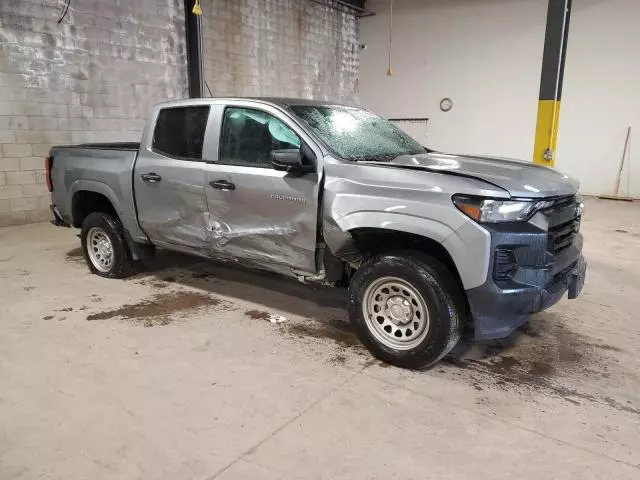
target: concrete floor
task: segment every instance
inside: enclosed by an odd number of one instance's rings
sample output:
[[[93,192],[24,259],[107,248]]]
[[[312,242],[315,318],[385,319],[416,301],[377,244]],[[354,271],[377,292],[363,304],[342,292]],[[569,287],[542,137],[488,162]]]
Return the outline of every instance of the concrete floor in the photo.
[[[504,343],[463,347],[457,360],[448,360],[428,372],[412,372],[382,365],[361,348],[346,322],[342,292],[308,287],[267,275],[236,270],[178,255],[162,254],[140,274],[128,280],[107,280],[87,273],[74,231],[42,224],[0,229],[0,479],[210,479],[341,478],[502,479],[640,479],[640,316],[640,204],[589,200],[583,225],[589,269],[585,291],[577,301],[565,300],[547,312],[535,316],[530,326]],[[286,323],[270,323],[272,314],[284,315]]]

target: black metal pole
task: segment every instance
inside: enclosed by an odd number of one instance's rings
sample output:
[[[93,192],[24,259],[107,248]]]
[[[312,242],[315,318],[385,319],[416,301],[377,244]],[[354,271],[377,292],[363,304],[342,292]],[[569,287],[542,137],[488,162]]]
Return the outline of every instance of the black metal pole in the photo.
[[[204,96],[204,80],[203,61],[202,38],[202,27],[201,16],[193,14],[192,11],[194,0],[184,0],[185,18],[185,25],[186,29],[185,33],[186,41],[188,79],[189,94],[190,98],[199,98]]]

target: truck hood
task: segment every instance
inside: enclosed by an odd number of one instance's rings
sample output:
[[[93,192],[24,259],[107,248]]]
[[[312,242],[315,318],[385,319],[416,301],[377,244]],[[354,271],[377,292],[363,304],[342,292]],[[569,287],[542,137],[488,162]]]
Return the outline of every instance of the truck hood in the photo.
[[[529,162],[493,157],[448,154],[432,152],[423,154],[399,156],[390,162],[384,162],[388,165],[395,165],[399,167],[421,169],[470,177],[485,181],[508,191],[512,197],[539,198],[570,195],[574,194],[578,191],[579,182],[551,168],[535,165]]]

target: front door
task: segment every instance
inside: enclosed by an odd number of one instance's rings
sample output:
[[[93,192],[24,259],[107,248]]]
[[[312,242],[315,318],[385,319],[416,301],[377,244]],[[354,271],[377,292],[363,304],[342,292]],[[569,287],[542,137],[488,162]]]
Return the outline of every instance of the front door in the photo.
[[[165,107],[158,111],[151,144],[142,148],[135,165],[133,176],[133,183],[139,223],[143,231],[154,243],[167,244],[199,250],[206,250],[208,246],[208,214],[205,189],[205,172],[202,154],[210,107],[206,104],[180,107]]]
[[[282,149],[301,149],[302,143],[299,127],[291,125],[286,117],[276,110],[251,108],[240,106],[227,106],[222,113],[221,133],[218,158],[208,163],[206,177],[206,193],[210,216],[211,248],[219,254],[235,258],[293,267],[308,272],[316,272],[315,254],[316,250],[319,184],[318,164],[315,172],[297,176],[273,169],[271,163],[272,151]]]

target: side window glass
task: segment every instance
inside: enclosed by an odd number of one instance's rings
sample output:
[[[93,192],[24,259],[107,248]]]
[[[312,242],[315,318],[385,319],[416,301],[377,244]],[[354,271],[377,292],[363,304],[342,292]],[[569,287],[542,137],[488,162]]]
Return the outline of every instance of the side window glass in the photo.
[[[209,112],[209,106],[192,106],[187,107],[164,108],[159,113],[154,131],[152,143],[152,150],[164,155],[181,159],[202,159],[202,153],[205,133]]]
[[[220,151],[220,162],[226,164],[267,168],[271,168],[272,150],[293,149],[300,150],[301,141],[297,134],[281,121],[270,114],[257,110],[238,108],[227,108],[224,115],[221,138]]]

